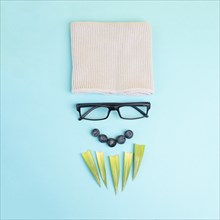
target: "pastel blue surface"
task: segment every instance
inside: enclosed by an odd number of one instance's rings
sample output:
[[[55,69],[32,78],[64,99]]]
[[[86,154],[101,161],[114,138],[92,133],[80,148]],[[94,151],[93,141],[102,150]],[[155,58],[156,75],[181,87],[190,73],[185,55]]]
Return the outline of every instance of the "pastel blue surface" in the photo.
[[[106,2],[92,1],[85,2],[69,1],[2,1],[1,6],[1,51],[2,59],[1,72],[2,107],[1,124],[2,128],[1,171],[1,219],[210,219],[219,219],[219,188],[218,105],[219,21],[219,1],[158,1],[154,2],[110,1]],[[147,97],[134,97],[111,95],[71,95],[70,21],[147,21],[152,24],[153,36],[153,64],[155,88],[155,94]],[[102,149],[106,155],[122,154],[123,151],[131,151],[134,143],[146,144],[147,148],[137,177],[133,182],[130,176],[124,191],[115,195],[109,170],[109,163],[107,163],[108,191],[104,186],[98,187],[82,160],[80,153],[90,149],[94,152]],[[152,107],[149,119],[131,121],[119,120],[114,112],[108,120],[98,122],[78,121],[75,103],[113,101],[151,101]],[[135,136],[124,145],[109,149],[90,135],[90,129],[96,127],[110,136],[114,136],[129,128],[134,131]]]

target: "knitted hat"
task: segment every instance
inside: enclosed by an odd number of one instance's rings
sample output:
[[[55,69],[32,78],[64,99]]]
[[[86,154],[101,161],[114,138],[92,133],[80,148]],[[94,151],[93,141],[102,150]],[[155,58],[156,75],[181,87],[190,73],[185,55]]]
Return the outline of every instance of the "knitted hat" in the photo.
[[[115,94],[142,95],[151,94],[153,91],[152,64],[151,41],[151,29],[149,24],[145,22],[72,22],[71,25],[72,61],[73,65],[72,74],[72,93],[106,93]]]

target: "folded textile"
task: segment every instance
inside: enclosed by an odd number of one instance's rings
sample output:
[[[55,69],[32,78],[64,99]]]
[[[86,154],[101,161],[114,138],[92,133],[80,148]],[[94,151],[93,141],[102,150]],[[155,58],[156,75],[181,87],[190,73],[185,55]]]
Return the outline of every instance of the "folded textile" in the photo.
[[[71,29],[72,61],[73,65],[72,74],[72,93],[105,93],[116,94],[139,95],[153,94],[152,60],[151,46],[151,29],[149,24],[145,22],[71,22]]]

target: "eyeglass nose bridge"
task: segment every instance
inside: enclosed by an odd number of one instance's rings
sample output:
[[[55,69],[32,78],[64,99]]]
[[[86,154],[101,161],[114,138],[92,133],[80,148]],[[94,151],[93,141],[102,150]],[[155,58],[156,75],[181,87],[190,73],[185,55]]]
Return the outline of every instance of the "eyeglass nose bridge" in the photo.
[[[118,106],[112,106],[108,107],[108,110],[109,108],[108,117],[112,111],[116,111],[118,114],[120,118],[121,116],[120,115]]]
[[[113,106],[109,107],[109,110],[112,111],[117,111],[118,109],[118,107],[116,106]]]

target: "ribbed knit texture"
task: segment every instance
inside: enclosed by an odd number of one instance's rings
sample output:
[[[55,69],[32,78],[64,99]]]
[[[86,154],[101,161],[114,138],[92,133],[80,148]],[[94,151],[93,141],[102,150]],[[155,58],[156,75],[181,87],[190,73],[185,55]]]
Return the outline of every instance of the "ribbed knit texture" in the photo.
[[[85,92],[90,93],[113,93],[136,95],[140,95],[151,94],[153,91],[152,66],[151,39],[151,29],[148,23],[144,22],[71,22],[71,29],[72,57],[73,66],[72,75],[72,89],[73,93]]]

